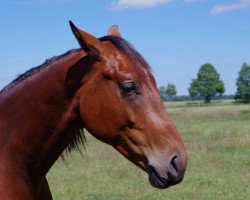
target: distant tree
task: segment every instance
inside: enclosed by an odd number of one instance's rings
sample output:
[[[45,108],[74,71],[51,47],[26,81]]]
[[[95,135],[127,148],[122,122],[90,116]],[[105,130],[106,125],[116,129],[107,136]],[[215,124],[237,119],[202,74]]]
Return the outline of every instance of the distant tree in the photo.
[[[160,86],[158,89],[162,99],[164,100],[166,97],[166,88],[164,86]]]
[[[250,66],[245,63],[244,62],[240,71],[239,70],[239,75],[236,83],[237,89],[236,96],[235,94],[235,99],[240,99],[247,103],[249,103],[250,97]]]
[[[166,93],[169,97],[171,100],[172,96],[176,96],[177,92],[176,88],[174,84],[168,83],[167,87],[166,88]]]
[[[197,75],[197,79],[193,79],[188,90],[189,90],[189,95],[192,97],[198,97],[203,98],[205,103],[209,103],[214,95],[218,94],[222,95],[225,91],[224,83],[220,80],[220,76],[215,68],[212,64],[207,63],[203,65],[202,65],[199,70]]]
[[[194,97],[198,97],[199,95],[200,86],[199,85],[199,80],[197,79],[193,79],[188,90],[189,90],[189,95],[194,98]]]

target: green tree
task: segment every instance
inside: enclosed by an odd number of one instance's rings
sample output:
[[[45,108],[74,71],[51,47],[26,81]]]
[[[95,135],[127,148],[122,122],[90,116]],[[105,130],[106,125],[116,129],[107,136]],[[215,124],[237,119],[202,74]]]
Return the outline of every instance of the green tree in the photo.
[[[202,65],[199,70],[197,75],[197,79],[193,79],[188,90],[189,90],[189,95],[192,97],[198,97],[203,98],[205,103],[209,103],[214,95],[218,94],[222,95],[225,91],[224,83],[220,80],[220,76],[213,65],[208,63],[207,63],[203,65]]]
[[[164,100],[166,95],[166,88],[164,86],[160,86],[158,89],[162,99]]]
[[[239,75],[236,83],[237,89],[237,91],[235,97],[237,99],[242,99],[244,102],[249,103],[250,97],[250,66],[245,63],[244,62],[240,71],[239,70]]]
[[[177,93],[177,92],[176,88],[174,84],[168,83],[167,87],[166,88],[166,93],[169,97],[171,100],[171,97],[176,95]]]

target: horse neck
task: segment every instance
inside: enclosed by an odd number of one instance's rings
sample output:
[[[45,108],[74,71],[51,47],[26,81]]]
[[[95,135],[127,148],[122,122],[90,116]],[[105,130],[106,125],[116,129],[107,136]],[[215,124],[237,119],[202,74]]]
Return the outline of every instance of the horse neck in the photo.
[[[82,125],[75,111],[76,103],[74,98],[68,98],[65,92],[65,79],[68,69],[82,57],[84,53],[82,51],[72,53],[52,63],[39,72],[9,89],[0,95],[0,147],[0,163],[8,162],[8,164],[15,163],[15,166],[24,166],[25,169],[19,169],[26,171],[34,179],[38,180],[42,178],[71,141],[74,136],[71,132],[80,128]]]

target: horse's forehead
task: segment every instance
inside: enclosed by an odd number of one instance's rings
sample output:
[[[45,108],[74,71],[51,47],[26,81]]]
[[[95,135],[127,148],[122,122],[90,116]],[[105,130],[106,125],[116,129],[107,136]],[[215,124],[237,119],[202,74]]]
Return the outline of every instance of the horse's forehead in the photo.
[[[104,57],[105,63],[106,61],[106,66],[109,68],[113,68],[119,66],[119,63],[123,62],[123,60],[121,56],[121,55],[116,52],[112,52],[114,53],[111,53]]]
[[[104,42],[105,46],[103,56],[106,68],[105,71],[107,71],[118,72],[114,74],[117,76],[122,76],[121,79],[129,79],[129,76],[132,80],[134,76],[138,78],[136,79],[140,79],[142,82],[146,81],[148,85],[150,82],[154,82],[154,79],[150,69],[146,66],[143,66],[143,63],[140,63],[139,60],[134,60],[127,55],[123,52],[116,48],[112,43],[108,42]]]
[[[142,68],[146,73],[147,69],[142,66],[139,65],[141,64],[131,59],[125,54],[119,51],[120,50],[115,50],[113,51],[105,57],[106,66],[109,68],[115,68],[119,71],[125,71],[129,73],[138,73],[140,72],[139,68]]]
[[[117,50],[113,50],[115,51],[109,51],[103,58],[106,66],[104,70],[107,71],[126,71],[128,72],[132,70],[132,68],[131,68],[133,63],[124,55],[120,52]]]

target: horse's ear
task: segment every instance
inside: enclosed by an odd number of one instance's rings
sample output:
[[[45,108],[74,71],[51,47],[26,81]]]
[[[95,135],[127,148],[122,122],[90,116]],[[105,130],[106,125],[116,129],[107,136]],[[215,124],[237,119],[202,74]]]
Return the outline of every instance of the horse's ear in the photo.
[[[114,36],[121,37],[121,33],[119,32],[118,27],[119,26],[115,25],[113,26],[109,29],[108,34],[110,36]]]
[[[101,43],[97,38],[83,31],[78,28],[70,21],[69,21],[71,29],[76,38],[78,42],[82,48],[87,54],[99,56],[100,55]]]

